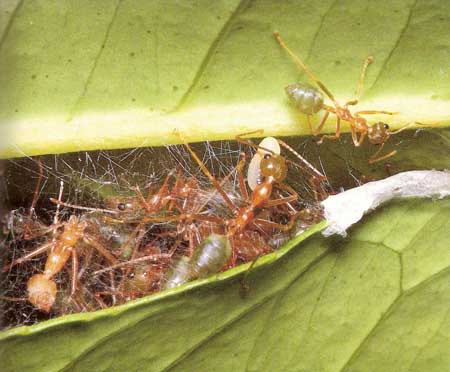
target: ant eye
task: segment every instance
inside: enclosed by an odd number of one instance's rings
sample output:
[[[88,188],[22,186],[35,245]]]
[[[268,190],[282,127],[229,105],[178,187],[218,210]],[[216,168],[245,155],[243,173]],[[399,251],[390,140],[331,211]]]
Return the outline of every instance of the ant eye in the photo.
[[[384,129],[388,130],[389,129],[389,125],[388,124],[384,124]]]
[[[124,211],[126,209],[126,205],[123,203],[119,203],[117,206],[117,207],[120,211]]]
[[[268,153],[264,155],[264,159],[266,159],[266,160],[271,158],[271,154]]]

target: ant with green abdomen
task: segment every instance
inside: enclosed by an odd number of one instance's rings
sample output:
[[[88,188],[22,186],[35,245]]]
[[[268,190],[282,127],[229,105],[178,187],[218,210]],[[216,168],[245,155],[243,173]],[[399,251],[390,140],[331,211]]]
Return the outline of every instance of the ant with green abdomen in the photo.
[[[362,68],[355,99],[348,101],[343,105],[339,104],[333,95],[325,85],[321,82],[307,65],[296,55],[290,50],[281,37],[279,33],[275,31],[274,36],[282,48],[286,50],[300,70],[304,71],[308,76],[327,96],[332,102],[334,106],[325,105],[323,94],[318,90],[309,84],[299,83],[290,84],[285,88],[288,96],[298,110],[307,115],[308,124],[312,134],[315,136],[320,133],[330,113],[336,115],[336,129],[334,135],[323,135],[318,143],[322,143],[324,139],[339,139],[341,132],[341,120],[349,123],[352,139],[354,146],[359,147],[367,136],[371,144],[380,145],[380,148],[369,158],[369,163],[374,163],[392,156],[396,154],[396,149],[385,155],[379,156],[385,144],[391,135],[399,133],[412,125],[408,125],[396,131],[391,131],[388,124],[379,121],[372,125],[361,115],[370,115],[377,114],[394,115],[398,113],[380,110],[370,110],[358,111],[351,113],[349,107],[356,105],[359,101],[367,68],[373,61],[373,56],[367,57]],[[319,123],[317,128],[313,130],[310,116],[318,112],[323,109],[325,113]]]

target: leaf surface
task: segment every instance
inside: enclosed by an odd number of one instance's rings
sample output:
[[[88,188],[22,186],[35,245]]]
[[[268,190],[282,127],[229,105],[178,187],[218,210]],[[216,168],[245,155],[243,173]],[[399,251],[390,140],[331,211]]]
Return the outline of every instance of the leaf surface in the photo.
[[[340,101],[353,97],[363,60],[371,54],[375,60],[368,72],[360,108],[380,109],[400,112],[395,118],[389,119],[394,129],[415,121],[441,125],[450,125],[449,52],[450,3],[446,1],[405,0],[370,2],[343,0],[276,2],[241,0],[171,2],[162,1],[142,2],[118,0],[108,2],[83,0],[75,4],[69,1],[7,1],[0,4],[0,85],[2,89],[0,100],[0,128],[3,139],[0,156],[7,157],[85,150],[134,147],[169,144],[180,142],[173,132],[177,128],[189,141],[233,138],[237,134],[261,128],[271,135],[309,134],[304,115],[299,115],[287,102],[283,89],[288,83],[305,79],[271,35],[277,29],[295,52],[308,63]],[[332,131],[334,119],[330,119],[326,131]]]
[[[263,258],[260,266],[248,275],[250,290],[244,299],[238,294],[242,268],[219,275],[218,280],[214,278],[191,283],[173,292],[160,293],[124,306],[94,313],[69,316],[30,327],[17,328],[2,333],[0,345],[4,370],[85,370],[91,368],[98,370],[192,370],[369,371],[443,371],[449,366],[450,288],[450,254],[448,240],[450,201],[411,200],[389,204],[367,217],[363,224],[351,230],[349,239],[325,239],[315,235],[294,248],[296,242],[276,253]]]

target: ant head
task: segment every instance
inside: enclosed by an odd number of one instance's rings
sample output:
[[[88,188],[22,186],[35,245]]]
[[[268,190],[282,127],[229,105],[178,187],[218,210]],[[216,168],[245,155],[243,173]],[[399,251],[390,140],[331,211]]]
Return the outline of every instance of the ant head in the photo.
[[[261,160],[260,164],[260,168],[262,176],[267,177],[273,177],[277,182],[281,182],[285,179],[287,174],[287,170],[286,159],[282,156],[279,155],[266,153]]]
[[[124,213],[131,212],[133,211],[135,206],[130,198],[111,198],[104,201],[108,209],[111,209],[120,213]]]
[[[377,122],[370,127],[368,131],[368,138],[371,144],[381,144],[386,142],[389,138],[391,134],[390,129],[388,124],[381,122]]]

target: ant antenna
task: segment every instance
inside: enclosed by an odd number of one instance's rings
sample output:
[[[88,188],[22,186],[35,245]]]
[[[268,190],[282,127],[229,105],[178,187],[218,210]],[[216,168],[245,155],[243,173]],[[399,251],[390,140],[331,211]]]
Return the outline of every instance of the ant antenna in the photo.
[[[58,199],[50,198],[51,202],[57,205],[57,212],[59,211],[59,207],[62,206],[75,209],[90,211],[99,212],[109,213],[114,214],[118,214],[118,212],[117,211],[99,208],[88,207],[80,206],[64,202],[61,201],[61,194]]]
[[[295,155],[305,166],[305,168],[298,164],[294,163],[292,163],[307,171],[313,176],[317,177],[322,180],[326,180],[328,178],[321,173],[311,164],[302,156],[295,150],[290,146],[280,139],[277,139],[278,143],[287,149]]]
[[[179,137],[180,140],[188,150],[191,155],[200,167],[203,172],[210,180],[215,186],[217,190],[220,194],[224,200],[233,210],[237,209],[235,205],[228,196],[220,185],[216,179],[209,171],[197,155],[186,141],[182,135],[178,130],[175,130],[175,134]]]
[[[43,168],[41,159],[39,157],[38,162],[38,164],[39,174],[37,183],[34,191],[32,203],[30,207],[29,214],[30,219],[34,214],[35,210],[35,206],[37,202],[39,195],[40,188],[43,176]]]

